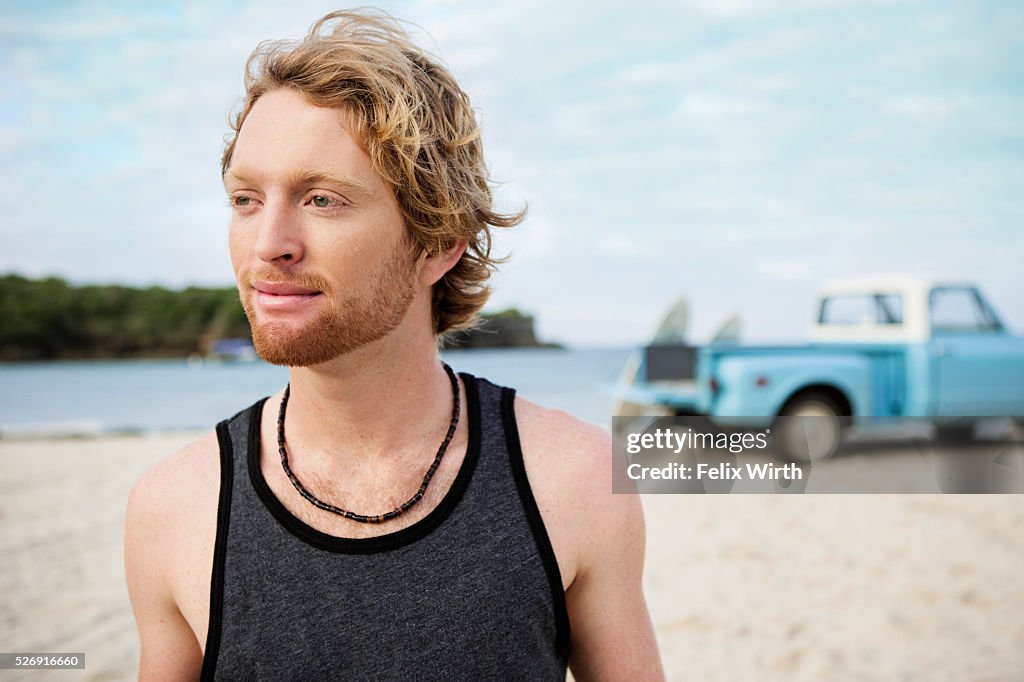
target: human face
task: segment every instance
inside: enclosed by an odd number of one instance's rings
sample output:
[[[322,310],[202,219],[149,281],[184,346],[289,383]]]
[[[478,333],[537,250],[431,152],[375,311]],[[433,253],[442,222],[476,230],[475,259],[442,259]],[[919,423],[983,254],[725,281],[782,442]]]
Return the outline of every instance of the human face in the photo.
[[[348,111],[314,106],[295,90],[279,89],[260,96],[242,125],[224,182],[231,204],[230,251],[241,300],[251,326],[256,352],[269,363],[292,366],[308,366],[322,363],[384,338],[402,322],[416,293],[416,261],[398,204],[388,183],[373,169],[371,160],[356,141]]]

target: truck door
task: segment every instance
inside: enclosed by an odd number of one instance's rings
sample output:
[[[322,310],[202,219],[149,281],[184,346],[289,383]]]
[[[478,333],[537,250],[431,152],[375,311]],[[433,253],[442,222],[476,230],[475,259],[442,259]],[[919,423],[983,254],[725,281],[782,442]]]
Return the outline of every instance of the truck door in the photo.
[[[1018,340],[1009,335],[975,289],[970,287],[943,287],[933,289],[930,295],[931,349],[934,362],[937,394],[934,401],[939,416],[994,416],[1011,415],[1020,410],[1024,395],[1024,356]]]

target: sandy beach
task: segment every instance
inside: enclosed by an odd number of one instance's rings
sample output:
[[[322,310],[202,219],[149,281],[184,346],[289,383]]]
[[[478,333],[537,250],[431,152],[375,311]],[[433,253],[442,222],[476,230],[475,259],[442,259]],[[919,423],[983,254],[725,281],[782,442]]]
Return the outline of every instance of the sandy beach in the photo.
[[[1005,682],[1024,680],[1024,504],[1018,495],[909,495],[705,496],[658,495],[644,497],[648,529],[646,590],[668,676],[672,680],[902,680]],[[134,678],[139,648],[123,580],[122,531],[125,503],[132,483],[144,470],[192,438],[194,434],[53,440],[0,441],[0,593],[0,651],[86,652],[85,671],[0,671],[2,680],[125,680]]]

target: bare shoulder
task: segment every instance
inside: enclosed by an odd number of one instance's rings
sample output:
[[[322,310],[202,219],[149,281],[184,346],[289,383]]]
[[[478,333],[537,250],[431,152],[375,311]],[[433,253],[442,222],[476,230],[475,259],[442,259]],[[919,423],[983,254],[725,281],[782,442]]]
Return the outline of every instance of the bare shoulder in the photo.
[[[148,557],[162,557],[171,573],[165,576],[172,584],[175,577],[172,572],[188,566],[189,557],[174,554],[195,551],[197,542],[207,544],[214,534],[220,484],[220,462],[218,440],[213,432],[175,452],[146,471],[134,485],[128,500],[126,519],[126,553],[144,554]]]
[[[613,494],[614,457],[610,433],[557,410],[543,408],[518,398],[514,407],[527,474],[558,563],[566,598],[566,605],[572,627],[571,666],[576,679],[618,679],[663,680],[655,638],[642,591],[645,532],[640,500],[636,494]]]
[[[594,561],[617,551],[634,552],[639,548],[622,546],[622,538],[643,536],[643,520],[639,504],[634,495],[612,495],[613,460],[611,435],[604,429],[576,418],[562,411],[543,407],[517,397],[515,405],[516,419],[528,478],[562,571],[564,587],[568,588]]]
[[[220,476],[219,447],[216,434],[212,432],[187,445],[147,470],[134,485],[129,501],[129,513],[135,512],[144,515],[148,512],[165,512],[188,508],[192,504],[209,495],[212,490],[215,494],[219,490]]]
[[[524,456],[537,472],[545,477],[557,477],[562,484],[587,488],[607,481],[610,493],[612,440],[609,433],[597,426],[576,418],[563,411],[540,406],[528,400],[517,397],[515,404],[516,419]]]
[[[151,468],[136,483],[129,497],[125,528],[125,578],[141,642],[139,680],[196,678],[201,667],[208,613],[210,569],[216,526],[216,511],[219,500],[220,464],[218,441],[215,434],[209,434],[183,448]]]
[[[211,552],[216,530],[216,520],[220,486],[220,467],[219,448],[216,435],[212,433],[189,444],[149,469],[136,483],[129,497],[126,517],[125,540],[126,563],[130,566],[144,566],[160,579],[149,583],[150,587],[164,591],[178,603],[190,597],[184,592],[194,587],[190,577],[198,561],[205,561],[205,556]]]

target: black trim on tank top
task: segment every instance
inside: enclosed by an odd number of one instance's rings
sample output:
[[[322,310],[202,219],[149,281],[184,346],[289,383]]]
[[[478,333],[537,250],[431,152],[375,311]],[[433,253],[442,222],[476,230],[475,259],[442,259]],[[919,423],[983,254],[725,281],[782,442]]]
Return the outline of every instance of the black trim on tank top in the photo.
[[[515,390],[510,388],[502,388],[501,411],[512,473],[524,511],[547,575],[552,594],[556,625],[556,652],[564,666],[568,662],[570,638],[571,634],[564,589],[557,560],[529,482],[525,466],[514,409]]]
[[[208,627],[200,680],[213,680],[214,678],[220,642],[223,604],[224,571],[234,475],[233,446],[227,421],[222,421],[217,425],[216,430],[219,446],[221,479],[218,504],[216,536],[211,576]]]
[[[446,519],[461,499],[468,487],[477,463],[481,443],[480,408],[476,377],[460,372],[465,387],[468,418],[468,445],[461,467],[453,483],[438,505],[424,517],[411,525],[394,532],[374,537],[362,538],[349,538],[330,535],[311,527],[293,515],[274,494],[267,483],[260,466],[260,431],[261,415],[266,399],[255,405],[249,440],[248,467],[250,481],[263,504],[284,528],[295,537],[318,549],[336,553],[357,554],[370,554],[393,550],[414,542],[428,535]]]

